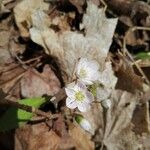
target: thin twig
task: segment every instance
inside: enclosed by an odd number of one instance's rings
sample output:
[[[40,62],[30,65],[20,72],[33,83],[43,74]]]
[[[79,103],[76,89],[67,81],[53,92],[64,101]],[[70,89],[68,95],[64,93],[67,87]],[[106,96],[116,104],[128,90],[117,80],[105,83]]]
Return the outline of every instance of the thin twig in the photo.
[[[106,11],[107,7],[107,5],[105,1],[104,0],[100,0],[100,1],[104,6],[104,13]]]
[[[58,117],[58,114],[53,114],[53,115],[49,113],[50,114],[45,113],[45,112],[35,108],[34,107],[22,104],[20,104],[20,103],[5,99],[6,100],[1,101],[0,103],[4,105],[8,105],[11,106],[24,110],[28,112],[35,113],[37,115],[42,116],[48,119],[53,119]]]
[[[137,26],[130,28],[126,33],[126,34],[123,40],[123,54],[126,55],[126,53],[128,57],[129,57],[136,67],[145,80],[148,85],[150,85],[150,81],[149,80],[139,65],[137,64],[132,56],[128,50],[127,51],[126,44],[126,40],[130,32],[133,32],[137,30],[143,30],[150,31],[150,28],[148,27],[144,27]]]

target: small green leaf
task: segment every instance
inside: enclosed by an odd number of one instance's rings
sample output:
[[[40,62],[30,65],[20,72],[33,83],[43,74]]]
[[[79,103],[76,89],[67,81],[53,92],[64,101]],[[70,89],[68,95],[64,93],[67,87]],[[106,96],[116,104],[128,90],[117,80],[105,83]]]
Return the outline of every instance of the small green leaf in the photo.
[[[145,60],[146,59],[150,59],[150,52],[141,52],[135,55],[136,57],[136,59],[140,59]]]
[[[90,85],[88,88],[88,89],[94,96],[95,98],[97,94],[96,91],[97,93],[97,88],[99,85],[95,83],[95,84]]]
[[[34,113],[27,112],[21,109],[15,108],[16,107],[11,107],[2,115],[4,116],[0,117],[0,131],[5,131],[13,129],[19,127],[23,125],[32,118],[33,114]],[[40,98],[34,98],[19,100],[19,104],[22,104],[34,107],[35,108],[39,108],[42,104],[46,103],[46,99],[42,97],[38,97]]]

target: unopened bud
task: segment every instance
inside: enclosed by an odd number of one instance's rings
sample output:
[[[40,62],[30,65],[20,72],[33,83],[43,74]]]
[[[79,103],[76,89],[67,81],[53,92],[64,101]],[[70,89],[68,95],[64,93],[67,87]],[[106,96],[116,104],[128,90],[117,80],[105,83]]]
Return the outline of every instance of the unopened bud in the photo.
[[[104,108],[109,109],[111,106],[111,100],[109,99],[105,99],[107,100],[103,100],[101,103]]]
[[[92,127],[89,121],[84,118],[83,116],[79,115],[78,114],[75,118],[75,121],[85,130],[91,133],[92,129]]]

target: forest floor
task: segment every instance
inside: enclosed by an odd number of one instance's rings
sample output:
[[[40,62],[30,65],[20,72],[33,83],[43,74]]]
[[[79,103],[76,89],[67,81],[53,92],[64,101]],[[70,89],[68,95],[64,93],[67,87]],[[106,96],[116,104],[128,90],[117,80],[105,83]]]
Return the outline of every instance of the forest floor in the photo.
[[[150,0],[87,0],[0,0],[0,149],[5,150],[103,150],[150,150],[150,110],[149,106],[150,94]],[[71,91],[76,92],[76,86],[80,86],[81,90],[85,95],[79,92],[75,94],[75,100],[72,102]],[[88,103],[82,103],[78,102],[85,96]],[[81,74],[80,66],[86,69]],[[85,71],[90,75],[84,79]],[[99,78],[95,79],[98,73]]]

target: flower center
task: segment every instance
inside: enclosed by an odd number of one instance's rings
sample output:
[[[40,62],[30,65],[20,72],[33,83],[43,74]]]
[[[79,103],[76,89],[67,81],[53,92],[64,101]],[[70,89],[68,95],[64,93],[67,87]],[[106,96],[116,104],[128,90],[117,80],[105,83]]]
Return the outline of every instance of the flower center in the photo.
[[[85,78],[87,74],[86,70],[82,68],[80,69],[80,73],[79,73],[82,78]]]
[[[82,101],[85,97],[83,93],[80,91],[78,91],[75,95],[75,99],[78,101]]]

